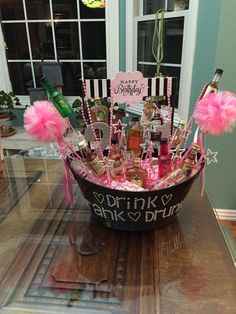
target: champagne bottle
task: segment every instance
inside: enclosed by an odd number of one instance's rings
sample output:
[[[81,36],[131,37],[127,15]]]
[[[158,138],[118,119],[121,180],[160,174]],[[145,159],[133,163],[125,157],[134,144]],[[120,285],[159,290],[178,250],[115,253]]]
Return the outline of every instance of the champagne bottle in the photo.
[[[223,70],[221,69],[216,69],[214,76],[211,82],[206,85],[200,96],[200,100],[201,99],[206,96],[206,95],[210,93],[214,93],[218,91],[218,82],[221,77],[223,73]]]
[[[63,118],[69,117],[73,112],[73,110],[64,97],[61,93],[61,92],[54,88],[46,78],[47,77],[42,77],[41,80],[42,84],[48,92],[49,98],[52,102]]]

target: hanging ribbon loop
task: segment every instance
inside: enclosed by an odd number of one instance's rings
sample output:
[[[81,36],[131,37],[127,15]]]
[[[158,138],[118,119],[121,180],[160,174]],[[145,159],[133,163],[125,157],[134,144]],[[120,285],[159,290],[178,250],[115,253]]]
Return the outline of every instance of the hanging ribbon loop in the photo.
[[[156,62],[156,70],[155,77],[158,77],[163,75],[160,72],[160,66],[164,56],[163,47],[163,34],[164,20],[164,16],[165,10],[161,9],[157,11],[155,15],[154,30],[153,38],[152,43],[152,52]],[[160,25],[158,25],[159,23],[159,18],[160,20]]]

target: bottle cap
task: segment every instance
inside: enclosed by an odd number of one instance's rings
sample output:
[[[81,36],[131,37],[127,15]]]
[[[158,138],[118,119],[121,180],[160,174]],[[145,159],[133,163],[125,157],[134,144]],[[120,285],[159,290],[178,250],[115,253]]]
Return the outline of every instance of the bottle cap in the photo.
[[[160,140],[160,144],[167,144],[168,141],[167,138],[161,138]]]
[[[86,146],[87,148],[87,141],[85,139],[81,139],[78,143],[78,147],[81,149],[85,148]]]
[[[216,69],[215,73],[217,73],[221,75],[223,74],[223,70],[221,69]]]
[[[200,149],[200,145],[197,143],[193,143],[192,149],[193,148],[195,150],[199,151]]]
[[[117,144],[118,143],[118,139],[116,138],[112,138],[111,140],[111,144]]]
[[[139,164],[141,162],[141,158],[137,157],[136,156],[133,160],[134,165],[135,164]]]

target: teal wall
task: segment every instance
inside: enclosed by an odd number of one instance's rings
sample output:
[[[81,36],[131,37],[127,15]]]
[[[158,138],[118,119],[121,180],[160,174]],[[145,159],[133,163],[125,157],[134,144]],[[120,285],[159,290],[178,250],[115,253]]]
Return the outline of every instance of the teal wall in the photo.
[[[236,30],[236,0],[207,0],[200,0],[197,37],[192,83],[191,103],[190,106],[192,111],[202,86],[211,79],[216,67],[224,69],[224,73],[219,85],[221,90],[230,90],[236,92],[236,67],[235,62],[236,40],[235,32]],[[207,146],[213,152],[218,152],[217,158],[219,163],[212,163],[207,166],[206,175],[206,187],[208,195],[214,208],[229,209],[236,209],[236,195],[235,191],[236,181],[236,130],[233,133],[224,135],[219,137],[207,136]]]
[[[126,13],[125,15],[126,9],[125,0],[119,0],[119,70],[121,71],[125,71],[126,67],[126,25]]]

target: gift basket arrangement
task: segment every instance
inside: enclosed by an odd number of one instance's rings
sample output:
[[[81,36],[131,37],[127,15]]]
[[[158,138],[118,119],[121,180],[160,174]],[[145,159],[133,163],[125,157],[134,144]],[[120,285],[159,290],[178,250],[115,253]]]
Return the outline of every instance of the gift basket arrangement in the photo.
[[[91,213],[96,220],[104,225],[114,229],[130,231],[142,231],[161,227],[169,223],[178,214],[195,178],[202,173],[202,188],[204,188],[204,172],[205,162],[204,155],[206,134],[219,135],[232,129],[236,120],[236,99],[234,94],[230,92],[219,92],[217,85],[223,71],[217,68],[213,79],[210,83],[204,86],[195,107],[192,117],[187,121],[180,121],[178,125],[173,124],[174,111],[171,104],[177,90],[178,78],[164,77],[144,78],[141,72],[120,72],[112,80],[81,80],[83,87],[83,98],[80,109],[86,127],[80,131],[73,128],[69,119],[72,109],[60,92],[51,86],[47,79],[43,77],[42,82],[48,93],[50,101],[37,101],[25,111],[24,119],[25,127],[29,134],[38,140],[46,142],[57,142],[65,165],[64,187],[66,199],[73,203],[73,195],[71,185],[71,176],[73,175],[90,207]],[[128,125],[124,123],[125,111],[116,105],[125,103],[127,107],[133,103],[140,103],[145,99],[141,119],[137,116],[132,117]],[[103,97],[109,99],[109,106],[102,104]],[[192,134],[192,124],[194,120],[197,125],[196,131]]]

